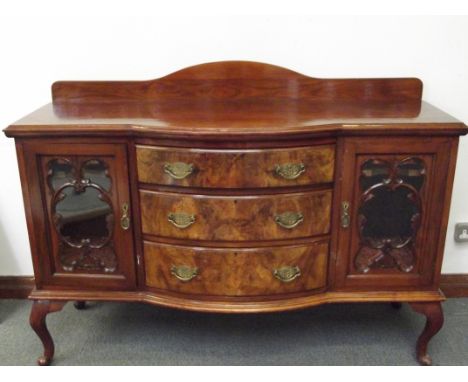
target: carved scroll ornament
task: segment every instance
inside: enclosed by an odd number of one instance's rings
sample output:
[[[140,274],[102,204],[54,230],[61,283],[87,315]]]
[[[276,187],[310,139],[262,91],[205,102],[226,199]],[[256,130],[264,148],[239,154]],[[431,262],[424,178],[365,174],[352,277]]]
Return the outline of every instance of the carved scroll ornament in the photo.
[[[360,186],[362,192],[358,212],[358,226],[360,241],[360,246],[354,262],[358,272],[367,273],[373,268],[395,268],[403,272],[411,272],[415,264],[415,255],[414,242],[420,225],[422,210],[420,191],[424,183],[426,172],[424,162],[418,158],[407,158],[403,160],[388,161],[377,159],[365,161],[361,167]]]
[[[62,268],[66,271],[98,271],[108,273],[114,272],[117,267],[117,261],[112,241],[114,230],[114,213],[110,196],[110,182],[107,167],[102,161],[93,159],[82,163],[77,172],[77,167],[69,160],[60,158],[52,160],[48,163],[48,183],[53,193],[51,204],[51,213],[55,229],[59,238],[59,257]]]

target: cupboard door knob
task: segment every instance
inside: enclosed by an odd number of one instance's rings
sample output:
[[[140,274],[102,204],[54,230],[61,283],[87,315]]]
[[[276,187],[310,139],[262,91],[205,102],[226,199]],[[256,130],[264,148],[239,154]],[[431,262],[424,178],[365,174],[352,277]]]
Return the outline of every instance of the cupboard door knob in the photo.
[[[182,266],[172,266],[171,269],[171,274],[181,281],[186,282],[191,280],[197,276],[198,274],[198,268],[184,265],[180,265]]]
[[[120,221],[121,227],[124,230],[128,230],[130,226],[129,210],[129,206],[128,203],[123,203],[122,206],[122,213]]]
[[[284,163],[286,164],[279,165],[277,164],[274,169],[275,173],[279,176],[285,179],[292,180],[298,178],[301,174],[305,172],[305,165],[302,163]]]
[[[164,166],[164,172],[168,174],[170,176],[175,179],[183,179],[193,173],[194,169],[194,168],[193,164],[189,163],[190,164],[183,162],[173,162],[171,163],[166,163]]]
[[[287,283],[292,281],[302,275],[299,267],[297,266],[285,266],[280,268],[273,270],[273,275],[278,279],[283,282]]]
[[[301,212],[286,212],[282,214],[280,214],[275,216],[275,222],[280,226],[287,229],[291,229],[295,227],[301,223],[304,220],[303,215]]]
[[[168,221],[176,227],[182,229],[186,228],[193,224],[196,220],[195,215],[186,213],[184,212],[181,212],[177,213],[169,213],[168,216]]]
[[[350,224],[350,211],[349,213],[350,203],[347,201],[343,201],[341,204],[341,227],[344,228],[348,228]]]

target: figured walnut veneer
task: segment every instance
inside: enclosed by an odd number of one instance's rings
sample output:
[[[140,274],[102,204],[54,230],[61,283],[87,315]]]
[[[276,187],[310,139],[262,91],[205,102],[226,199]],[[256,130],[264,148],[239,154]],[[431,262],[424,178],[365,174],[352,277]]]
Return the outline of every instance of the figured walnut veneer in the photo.
[[[243,249],[195,248],[144,242],[145,259],[148,269],[146,276],[146,283],[149,287],[191,294],[213,295],[220,296],[251,296],[279,294],[311,290],[324,287],[326,282],[328,246],[327,242],[314,243],[309,245]],[[172,267],[182,265],[197,268],[197,275],[188,282],[180,282],[171,272]],[[275,278],[274,271],[286,266],[291,267],[298,267],[300,274],[297,278],[289,282]]]
[[[36,285],[30,297],[34,302],[29,321],[45,346],[39,364],[50,364],[54,353],[54,345],[45,323],[47,314],[60,310],[66,301],[76,301],[77,308],[85,308],[85,300],[136,301],[195,311],[233,313],[277,312],[335,302],[410,302],[414,310],[426,316],[427,325],[416,345],[419,363],[431,364],[427,351],[428,342],[441,328],[443,320],[439,282],[459,136],[467,133],[466,125],[421,100],[422,83],[418,78],[348,79],[319,79],[267,64],[235,61],[195,65],[154,81],[58,82],[52,85],[52,102],[6,128],[5,135],[15,137]]]
[[[333,145],[267,150],[215,150],[179,149],[145,146],[136,146],[137,156],[138,178],[140,182],[167,185],[190,187],[231,188],[256,188],[307,185],[333,182],[335,148]],[[176,162],[183,162],[193,166],[193,172],[182,179],[176,179],[164,171],[164,165]],[[295,178],[291,179],[280,171],[276,171],[277,166],[284,166],[288,164],[303,165],[304,169],[301,173],[294,174]]]
[[[142,229],[143,234],[151,234],[156,236],[189,239],[220,241],[240,241],[271,240],[314,236],[328,234],[330,227],[330,221],[332,194],[331,190],[315,191],[307,193],[271,195],[243,196],[216,196],[190,195],[140,190]],[[275,220],[276,216],[290,212],[302,213],[303,221],[296,226],[290,229],[280,226]],[[194,222],[188,228],[179,228],[168,222],[168,215],[175,212],[181,212],[194,216]]]

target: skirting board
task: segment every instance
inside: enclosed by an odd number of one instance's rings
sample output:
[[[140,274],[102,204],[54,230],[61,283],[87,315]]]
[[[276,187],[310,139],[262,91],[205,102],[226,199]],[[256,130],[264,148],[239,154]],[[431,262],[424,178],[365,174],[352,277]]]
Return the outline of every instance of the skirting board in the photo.
[[[0,276],[0,298],[23,299],[28,297],[34,285],[34,276]]]
[[[441,289],[447,297],[468,297],[468,274],[442,274],[441,277],[441,286],[440,284]]]
[[[34,278],[31,276],[0,276],[0,298],[6,298],[23,299],[27,298],[34,285]],[[441,276],[441,289],[447,297],[468,297],[468,274],[446,274]]]

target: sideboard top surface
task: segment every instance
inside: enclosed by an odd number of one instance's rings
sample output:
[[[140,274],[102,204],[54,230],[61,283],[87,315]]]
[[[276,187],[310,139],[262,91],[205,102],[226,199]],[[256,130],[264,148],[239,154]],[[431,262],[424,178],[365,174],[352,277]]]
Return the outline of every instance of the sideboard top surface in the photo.
[[[52,103],[46,105],[11,125],[4,132],[9,136],[22,136],[70,134],[99,135],[110,133],[141,136],[148,135],[188,136],[195,135],[218,136],[236,136],[250,134],[260,136],[294,134],[336,134],[344,131],[348,134],[361,134],[380,132],[399,134],[413,133],[443,135],[468,133],[463,123],[422,100],[422,82],[415,78],[355,79],[319,79],[305,76],[290,70],[267,64],[239,61],[226,61],[199,65],[187,68],[156,80],[142,81],[63,81],[54,83],[52,87]]]

